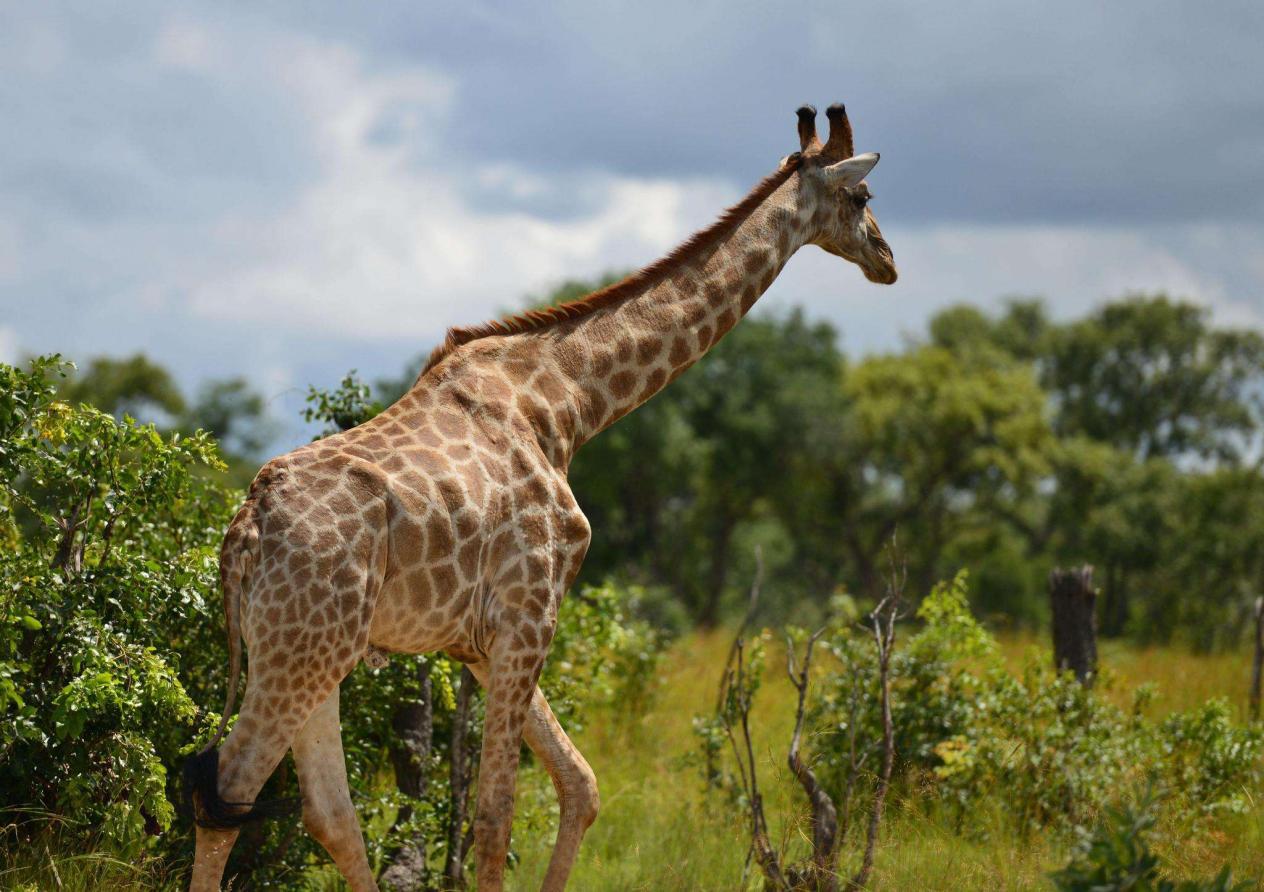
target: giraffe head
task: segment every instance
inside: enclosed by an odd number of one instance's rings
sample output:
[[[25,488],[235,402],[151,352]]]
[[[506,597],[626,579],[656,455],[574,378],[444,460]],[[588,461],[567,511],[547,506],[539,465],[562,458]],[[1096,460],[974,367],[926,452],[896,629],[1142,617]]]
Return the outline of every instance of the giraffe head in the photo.
[[[868,205],[872,196],[864,179],[880,159],[877,153],[855,154],[851,126],[842,103],[829,106],[826,114],[830,124],[829,138],[823,145],[816,135],[816,109],[807,104],[797,111],[801,146],[801,176],[806,187],[817,192],[817,206],[823,210],[817,216],[818,226],[808,241],[859,266],[868,280],[882,284],[894,284],[898,274],[890,247],[883,238],[876,219]]]

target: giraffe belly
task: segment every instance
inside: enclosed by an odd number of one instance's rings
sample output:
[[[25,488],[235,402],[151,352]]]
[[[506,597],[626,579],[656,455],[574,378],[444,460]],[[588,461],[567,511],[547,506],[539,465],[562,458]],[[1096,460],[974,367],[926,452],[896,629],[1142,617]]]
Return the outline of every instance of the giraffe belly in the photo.
[[[462,592],[449,593],[447,597],[437,596],[426,587],[409,586],[401,580],[384,586],[376,605],[369,633],[369,643],[383,650],[402,653],[427,653],[446,649],[464,642],[466,608],[470,602],[470,594]]]

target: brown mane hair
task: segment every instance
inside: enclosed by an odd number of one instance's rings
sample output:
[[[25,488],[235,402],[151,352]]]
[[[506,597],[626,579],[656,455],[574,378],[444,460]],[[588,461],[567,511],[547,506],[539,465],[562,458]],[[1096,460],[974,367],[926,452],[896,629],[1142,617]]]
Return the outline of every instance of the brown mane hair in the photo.
[[[671,274],[703,252],[714,247],[731,233],[753,211],[801,167],[802,158],[798,152],[787,158],[779,169],[759,182],[744,199],[727,210],[710,226],[694,234],[667,255],[621,280],[575,301],[554,306],[531,310],[499,320],[494,320],[475,326],[449,328],[443,342],[432,351],[421,373],[425,374],[463,344],[486,337],[509,335],[542,329],[558,323],[584,316],[623,300]]]

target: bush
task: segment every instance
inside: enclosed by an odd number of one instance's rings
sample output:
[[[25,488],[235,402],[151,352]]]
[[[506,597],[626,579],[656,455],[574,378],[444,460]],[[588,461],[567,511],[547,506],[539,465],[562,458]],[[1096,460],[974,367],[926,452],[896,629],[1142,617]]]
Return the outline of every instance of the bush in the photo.
[[[1259,725],[1235,725],[1226,702],[1217,700],[1157,723],[1143,717],[1143,708],[1155,691],[1144,685],[1132,694],[1132,709],[1121,709],[1109,700],[1110,678],[1101,679],[1095,688],[1083,688],[1070,673],[1055,673],[1045,652],[1016,674],[1004,667],[995,639],[971,616],[965,573],[935,587],[916,612],[920,626],[897,651],[892,663],[892,715],[896,745],[898,783],[944,802],[956,812],[961,829],[971,813],[998,811],[1023,836],[1047,828],[1066,833],[1084,832],[1133,788],[1151,778],[1165,788],[1181,792],[1162,801],[1166,825],[1187,831],[1217,812],[1244,810],[1259,779],[1264,736]],[[845,598],[827,640],[834,665],[818,679],[810,716],[815,771],[842,811],[865,801],[879,756],[882,736],[876,661],[871,639],[853,621],[855,610]],[[709,785],[728,789],[723,739],[716,721],[703,718],[694,723]]]
[[[219,681],[219,672],[197,663],[193,655],[220,651],[206,637],[215,624],[204,596],[217,585],[216,548],[232,499],[203,472],[220,467],[214,443],[203,434],[162,436],[152,427],[58,400],[55,383],[70,367],[55,356],[34,360],[27,371],[0,364],[0,538],[6,545],[0,557],[0,781],[7,805],[72,819],[72,825],[99,835],[119,856],[128,857],[161,847],[159,836],[173,821],[168,771],[201,723],[216,717],[198,714],[199,695]]]
[[[1156,799],[1148,792],[1136,806],[1107,809],[1095,832],[1086,838],[1079,851],[1064,868],[1050,875],[1055,887],[1062,892],[1235,892],[1255,887],[1252,883],[1233,884],[1228,865],[1212,880],[1175,882],[1161,877],[1159,859],[1149,849],[1147,838],[1155,825],[1154,810]]]

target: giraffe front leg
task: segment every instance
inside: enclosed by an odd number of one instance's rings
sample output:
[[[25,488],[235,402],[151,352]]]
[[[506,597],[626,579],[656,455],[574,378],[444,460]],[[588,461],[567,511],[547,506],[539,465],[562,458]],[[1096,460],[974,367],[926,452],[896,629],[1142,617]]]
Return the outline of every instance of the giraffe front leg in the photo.
[[[557,721],[542,691],[536,687],[524,727],[525,741],[541,762],[553,781],[559,800],[559,829],[547,871],[541,887],[542,892],[560,892],[565,888],[585,833],[597,817],[600,801],[596,778],[591,768]],[[487,687],[489,679],[486,664],[471,664],[470,668],[483,686]]]
[[[480,892],[499,892],[503,886],[514,807],[516,777],[524,728],[552,632],[552,624],[523,618],[499,628],[486,666],[484,682],[487,692],[474,830],[477,880]]]
[[[560,809],[558,833],[541,892],[560,892],[564,890],[585,833],[596,819],[600,804],[596,778],[591,768],[561,727],[542,693],[536,688],[525,729],[526,742],[541,760],[552,779],[558,795]]]

